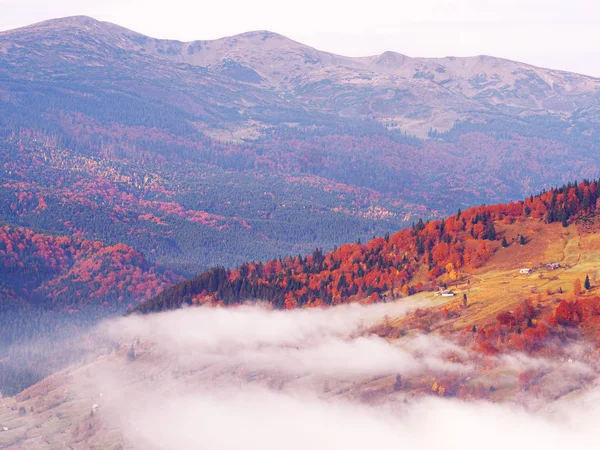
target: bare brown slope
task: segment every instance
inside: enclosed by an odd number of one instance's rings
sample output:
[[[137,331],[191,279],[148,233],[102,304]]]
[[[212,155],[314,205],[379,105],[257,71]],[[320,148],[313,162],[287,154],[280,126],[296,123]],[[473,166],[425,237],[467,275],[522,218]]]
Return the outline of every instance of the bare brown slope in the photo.
[[[566,72],[540,68],[526,64],[489,56],[432,58],[413,58],[392,52],[369,57],[351,58],[320,51],[269,31],[256,31],[210,41],[184,42],[151,38],[112,24],[85,17],[71,17],[49,21],[0,34],[0,52],[10,55],[32,38],[46,46],[43,53],[66,41],[84,43],[86,51],[84,64],[102,64],[101,58],[110,47],[121,52],[169,62],[174,65],[182,64],[210,70],[203,77],[216,77],[213,83],[231,83],[232,79],[243,84],[273,90],[291,102],[324,113],[338,114],[345,117],[370,117],[424,137],[431,128],[443,131],[451,128],[456,120],[499,114],[518,117],[549,112],[568,119],[576,113],[578,117],[597,121],[595,106],[598,99],[600,81],[594,78]],[[61,49],[59,54],[73,62],[79,57],[67,46]],[[278,101],[254,92],[268,102]],[[94,62],[93,54],[100,58]]]

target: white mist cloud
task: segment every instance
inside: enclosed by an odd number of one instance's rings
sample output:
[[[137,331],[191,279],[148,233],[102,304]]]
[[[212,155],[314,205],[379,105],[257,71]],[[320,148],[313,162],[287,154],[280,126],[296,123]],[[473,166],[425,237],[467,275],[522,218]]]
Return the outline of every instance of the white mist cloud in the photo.
[[[597,404],[585,413],[575,413],[571,422],[558,421],[531,414],[520,408],[484,403],[466,403],[458,401],[429,398],[412,403],[403,411],[396,411],[390,407],[372,406],[341,401],[327,401],[309,396],[300,397],[261,389],[246,388],[242,390],[212,391],[195,391],[184,396],[152,397],[140,408],[128,408],[125,421],[132,441],[140,444],[139,448],[154,449],[180,448],[191,449],[258,449],[265,450],[285,448],[291,450],[322,449],[358,450],[368,448],[405,448],[413,450],[450,449],[478,449],[484,447],[491,450],[544,448],[549,450],[571,448],[582,450],[597,448],[595,420],[600,416]]]
[[[569,351],[582,360],[538,359],[519,354],[486,359],[437,336],[417,335],[391,341],[360,332],[385,319],[400,316],[420,304],[408,301],[368,306],[351,305],[334,308],[284,312],[255,307],[190,309],[141,317],[131,317],[107,322],[99,328],[119,342],[133,342],[137,357],[132,361],[125,356],[105,358],[97,365],[91,380],[81,380],[81,387],[90,382],[94,393],[103,392],[99,410],[102,418],[119,430],[134,449],[208,449],[212,450],[329,449],[357,450],[366,448],[451,449],[597,449],[596,424],[600,417],[600,390],[576,391],[597,377],[596,365],[583,359],[585,350],[575,346]],[[536,370],[544,374],[542,389],[514,396],[514,403],[498,404],[418,396],[392,389],[396,373],[409,378],[455,376],[466,382],[477,376],[482,364],[494,366],[514,379],[520,372]],[[553,398],[568,394],[570,398],[555,402]]]
[[[331,337],[345,337],[361,328],[370,327],[380,322],[384,316],[397,317],[425,303],[421,301],[406,301],[365,306],[354,304],[326,309],[304,309],[289,311],[270,310],[253,306],[242,306],[234,308],[205,308],[180,310],[165,314],[144,316],[134,316],[105,323],[106,332],[116,337],[132,339],[138,336],[150,337],[164,345],[173,345],[175,350],[188,347],[196,348],[200,347],[208,351],[222,351],[228,349],[250,349],[265,346],[307,346]]]

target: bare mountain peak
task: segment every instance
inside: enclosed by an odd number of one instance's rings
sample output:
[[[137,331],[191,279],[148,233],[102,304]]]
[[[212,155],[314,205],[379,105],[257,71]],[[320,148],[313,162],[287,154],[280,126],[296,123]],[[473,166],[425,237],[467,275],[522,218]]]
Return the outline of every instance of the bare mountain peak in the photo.
[[[348,116],[366,115],[391,123],[418,136],[426,136],[430,129],[447,130],[457,121],[499,111],[522,115],[551,111],[563,116],[594,106],[600,92],[600,80],[571,73],[550,70],[487,55],[435,58],[410,57],[393,51],[366,57],[346,57],[319,50],[268,30],[256,30],[218,39],[187,42],[152,38],[106,22],[101,22],[85,15],[52,20],[0,34],[0,55],[6,55],[10,76],[20,73],[26,78],[33,74],[54,77],[58,74],[70,75],[81,67],[110,68],[111,75],[119,71],[124,78],[139,79],[142,74],[155,79],[164,77],[172,84],[174,72],[179,80],[195,79],[194,83],[204,83],[214,79],[221,83],[246,83],[268,89],[269,94],[262,93],[243,105],[245,109],[263,95],[269,99],[274,91],[279,97],[292,99],[305,107],[313,107],[320,111]],[[141,72],[132,70],[132,66],[145,68]],[[189,70],[192,66],[206,70]]]
[[[97,40],[105,45],[110,43],[114,44],[120,40],[119,46],[126,45],[121,38],[128,38],[134,41],[138,41],[143,35],[112,23],[100,21],[88,16],[80,15],[48,20],[24,27],[0,32],[0,36],[9,37],[9,41],[15,41],[21,39],[34,41],[39,39],[46,40],[46,43],[54,42],[58,44],[74,43],[82,37],[86,36]]]
[[[198,42],[208,46],[220,47],[225,46],[231,47],[264,49],[275,50],[275,49],[282,50],[299,49],[318,52],[318,50],[274,32],[266,30],[256,30],[242,33],[213,40],[196,41],[189,43],[192,44]]]
[[[404,59],[409,57],[405,55],[394,51],[386,51],[379,55],[380,60],[381,59],[388,59],[392,60],[399,59]]]
[[[93,18],[89,16],[81,15],[74,16],[70,16],[61,18],[51,19],[40,22],[33,24],[25,28],[41,27],[60,26],[64,27],[75,26],[87,26],[105,23]]]
[[[101,21],[89,16],[79,15],[48,20],[24,27],[0,32],[0,35],[13,35],[47,32],[67,31],[95,35],[108,35],[129,38],[135,46],[142,45],[148,50],[154,48],[169,47],[170,53],[174,53],[174,47],[181,47],[181,59],[188,60],[187,55],[198,53],[201,49],[203,53],[217,50],[221,55],[216,58],[207,58],[221,60],[225,57],[231,59],[230,55],[225,56],[222,54],[227,48],[229,52],[249,52],[259,54],[272,54],[277,51],[293,52],[306,57],[306,62],[310,64],[322,64],[382,71],[388,73],[411,65],[426,66],[433,70],[453,68],[467,70],[475,66],[498,67],[522,67],[540,69],[527,64],[487,55],[480,55],[469,57],[456,57],[452,56],[437,58],[410,57],[394,51],[387,51],[379,55],[357,58],[342,56],[316,49],[269,30],[255,30],[213,40],[199,40],[184,42],[176,40],[156,39],[108,22]],[[148,46],[149,41],[154,44]],[[245,59],[242,54],[240,59]],[[126,44],[121,42],[119,46]]]
[[[403,54],[397,52],[391,51],[387,51],[373,58],[376,65],[381,66],[400,66],[404,65],[407,61],[411,59],[407,56]]]
[[[238,38],[243,39],[260,39],[262,40],[273,39],[291,40],[286,37],[277,33],[266,30],[254,30],[256,31],[251,31],[238,34],[229,37],[229,39],[234,39]]]
[[[111,30],[119,29],[124,30],[126,29],[117,25],[107,22],[100,21],[88,16],[81,15],[47,20],[24,27],[9,31],[9,32],[30,31],[55,30],[72,29],[82,29],[87,31],[96,30]]]

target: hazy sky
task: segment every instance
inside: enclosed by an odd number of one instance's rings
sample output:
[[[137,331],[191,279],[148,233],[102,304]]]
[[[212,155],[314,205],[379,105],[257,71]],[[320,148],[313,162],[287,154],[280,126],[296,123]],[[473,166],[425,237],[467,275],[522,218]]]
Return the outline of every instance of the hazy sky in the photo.
[[[599,25],[600,2],[589,0],[374,0],[367,1],[339,0],[303,0],[295,3],[278,0],[221,0],[208,2],[177,0],[0,0],[0,29],[8,29],[51,18],[81,14],[116,23],[152,36],[182,40],[211,39],[257,29],[268,29],[323,50],[351,56],[361,56],[392,50],[412,56],[432,56],[489,54],[527,62],[538,65],[600,76],[600,29]]]

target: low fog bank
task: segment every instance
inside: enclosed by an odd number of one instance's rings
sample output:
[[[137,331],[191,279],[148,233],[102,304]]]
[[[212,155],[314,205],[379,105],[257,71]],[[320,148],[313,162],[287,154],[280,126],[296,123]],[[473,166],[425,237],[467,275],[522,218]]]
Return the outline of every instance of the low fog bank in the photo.
[[[110,335],[120,338],[128,338],[151,335],[154,340],[174,344],[179,348],[186,345],[199,346],[210,349],[240,346],[248,348],[266,345],[279,346],[294,345],[330,337],[345,337],[378,323],[386,317],[399,317],[416,308],[425,305],[425,300],[407,300],[400,302],[382,303],[370,305],[351,304],[330,308],[321,308],[299,309],[287,311],[273,310],[259,304],[250,306],[246,305],[230,308],[187,308],[166,313],[143,316],[132,316],[105,322],[104,327]]]
[[[257,306],[242,306],[230,309],[220,308],[204,308],[180,310],[164,314],[130,317],[106,322],[104,326],[105,334],[120,342],[127,341],[152,342],[161,355],[179,368],[218,363],[254,370],[271,371],[293,375],[320,375],[338,378],[385,375],[425,369],[429,364],[438,365],[439,361],[425,357],[418,360],[411,352],[374,335],[366,336],[366,330],[388,317],[400,317],[422,303],[407,301],[402,302],[364,306],[355,304],[326,309],[313,309],[286,311],[272,310]],[[434,338],[421,341],[419,349],[430,355],[449,348],[451,345]],[[448,370],[464,371],[466,366],[444,364]]]
[[[600,414],[597,404],[589,403],[589,409],[568,410],[568,420],[559,420],[528,413],[519,408],[480,402],[471,403],[433,398],[425,398],[413,402],[401,412],[387,405],[374,407],[369,405],[335,400],[326,401],[309,395],[300,396],[253,388],[233,389],[194,391],[186,395],[162,397],[149,392],[141,407],[129,406],[122,411],[122,422],[131,442],[139,443],[139,448],[162,449],[179,448],[194,449],[199,448],[236,450],[241,448],[266,450],[286,448],[291,450],[326,449],[362,450],[366,448],[449,449],[529,449],[533,448],[554,449],[576,448],[581,450],[597,448],[597,424]]]
[[[577,346],[569,350],[576,360],[532,358],[523,354],[484,357],[434,335],[410,335],[392,342],[365,332],[387,317],[396,318],[421,305],[417,302],[407,301],[367,306],[348,305],[327,309],[274,311],[256,305],[233,308],[193,308],[146,316],[135,316],[103,322],[96,331],[122,344],[119,356],[108,357],[80,373],[80,389],[92,389],[103,418],[122,433],[130,448],[151,449],[335,449],[354,450],[375,446],[420,449],[520,448],[577,449],[597,448],[596,424],[600,419],[600,391],[597,381],[597,363],[583,357],[587,349]],[[543,371],[547,376],[536,390],[515,390],[515,394],[499,403],[438,397],[431,392],[415,394],[408,384],[451,377],[465,383],[495,378],[487,384],[515,383],[520,372]]]

